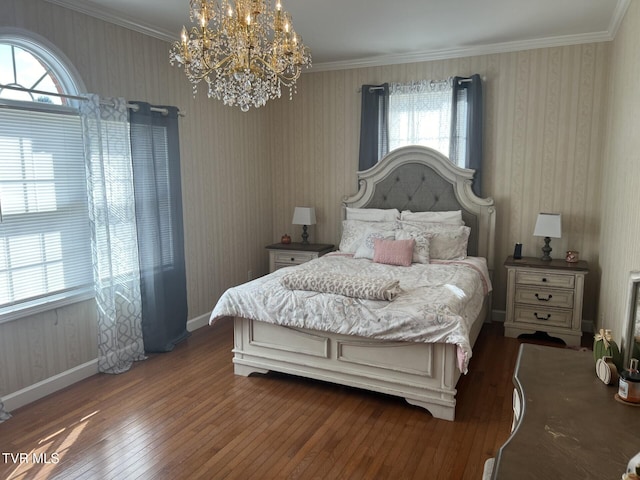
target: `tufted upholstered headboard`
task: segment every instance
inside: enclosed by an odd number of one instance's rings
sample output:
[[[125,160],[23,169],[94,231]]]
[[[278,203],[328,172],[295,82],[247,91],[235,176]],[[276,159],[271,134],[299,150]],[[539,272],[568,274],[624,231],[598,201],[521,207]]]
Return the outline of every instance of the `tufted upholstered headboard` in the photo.
[[[452,164],[450,160],[435,150],[420,146],[409,146],[392,151],[372,168],[358,173],[359,189],[357,193],[343,200],[343,218],[345,218],[345,207],[366,208],[395,208],[399,210],[428,211],[462,210],[462,216],[465,224],[471,228],[468,250],[468,255],[486,257],[489,270],[493,270],[495,218],[494,201],[490,198],[482,199],[472,192],[471,183],[475,171],[460,168]]]

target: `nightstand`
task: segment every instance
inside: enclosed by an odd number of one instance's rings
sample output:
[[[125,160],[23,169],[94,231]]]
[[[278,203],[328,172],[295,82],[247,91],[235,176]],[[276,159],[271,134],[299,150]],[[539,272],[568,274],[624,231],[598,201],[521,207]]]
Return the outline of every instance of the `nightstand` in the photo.
[[[291,244],[276,243],[265,247],[269,250],[269,271],[272,272],[280,268],[301,264],[326,254],[330,252],[334,249],[334,245],[330,244],[315,244],[289,243]]]
[[[507,270],[507,299],[505,325],[505,336],[511,337],[543,331],[554,337],[562,339],[567,345],[580,346],[582,334],[581,328],[584,280],[589,271],[587,261],[568,263],[563,260],[543,261],[537,258],[525,257],[519,260],[509,256],[504,264]]]

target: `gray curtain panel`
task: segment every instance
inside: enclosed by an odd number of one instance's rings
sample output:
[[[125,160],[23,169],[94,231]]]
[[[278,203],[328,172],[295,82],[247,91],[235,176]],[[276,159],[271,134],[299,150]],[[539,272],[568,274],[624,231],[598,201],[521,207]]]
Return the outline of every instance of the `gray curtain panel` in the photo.
[[[453,96],[452,109],[450,157],[454,164],[463,165],[467,168],[476,170],[471,188],[476,195],[481,196],[482,163],[483,153],[483,107],[482,82],[479,74],[475,74],[468,78],[458,77],[453,77]],[[458,113],[461,101],[466,104],[467,112],[466,122],[462,119],[458,120]],[[464,155],[464,162],[460,161],[459,155]],[[465,142],[464,148],[461,148],[460,142]]]
[[[131,142],[140,270],[142,309],[142,327],[145,352],[170,352],[176,344],[189,336],[186,326],[187,318],[187,301],[182,204],[178,128],[178,110],[174,107],[155,107],[143,102],[132,102],[139,107],[130,111]]]
[[[361,93],[362,97],[361,114],[360,148],[359,159],[359,172],[368,169],[375,165],[382,157],[388,153],[388,119],[389,97],[389,84],[385,83],[381,85],[362,85]]]

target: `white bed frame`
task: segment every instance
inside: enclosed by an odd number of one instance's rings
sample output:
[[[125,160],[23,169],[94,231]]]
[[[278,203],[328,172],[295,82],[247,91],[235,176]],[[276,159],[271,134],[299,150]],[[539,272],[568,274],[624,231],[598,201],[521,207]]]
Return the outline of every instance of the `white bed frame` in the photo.
[[[237,375],[275,371],[404,397],[408,403],[425,408],[436,418],[454,420],[456,400],[456,385],[461,373],[457,366],[456,346],[442,343],[394,342],[280,326],[242,318],[234,318],[234,370]],[[407,209],[415,211],[462,209],[465,222],[474,228],[470,242],[470,254],[486,257],[490,272],[493,268],[495,213],[492,199],[482,199],[473,194],[471,186],[474,171],[456,167],[443,155],[425,147],[410,146],[395,150],[370,169],[358,173],[360,187],[357,194],[344,200],[343,207]],[[487,295],[481,312],[471,328],[470,341],[473,346],[485,319],[490,318],[491,298]],[[431,181],[433,175],[441,178]]]

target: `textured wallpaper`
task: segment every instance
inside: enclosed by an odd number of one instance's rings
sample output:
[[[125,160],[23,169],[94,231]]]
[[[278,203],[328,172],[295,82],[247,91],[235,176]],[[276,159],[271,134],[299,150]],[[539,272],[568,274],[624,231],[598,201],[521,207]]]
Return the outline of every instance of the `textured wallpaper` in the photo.
[[[602,269],[599,316],[599,328],[611,328],[616,340],[620,339],[626,324],[627,283],[630,271],[640,271],[640,173],[640,139],[638,123],[638,112],[640,108],[640,91],[635,84],[638,80],[640,71],[640,6],[638,2],[632,1],[612,46],[611,63],[611,78],[609,86],[608,123],[607,139],[603,160],[602,215],[600,263]]]
[[[537,214],[542,211],[563,214],[563,237],[552,241],[552,257],[563,258],[567,249],[579,250],[581,258],[589,261],[594,270],[586,282],[584,318],[595,319],[598,278],[602,164],[609,43],[599,43],[391,66],[305,74],[293,102],[278,102],[269,107],[269,137],[273,168],[274,236],[292,230],[290,219],[295,205],[314,205],[318,210],[318,223],[311,232],[313,240],[338,244],[340,234],[340,202],[343,196],[355,193],[360,121],[360,96],[357,90],[363,83],[400,82],[423,79],[441,79],[456,75],[480,74],[484,78],[485,128],[483,195],[495,198],[497,212],[496,259],[494,282],[494,309],[504,310],[506,276],[502,263],[517,241],[523,243],[523,255],[541,256],[542,239],[532,236]]]

